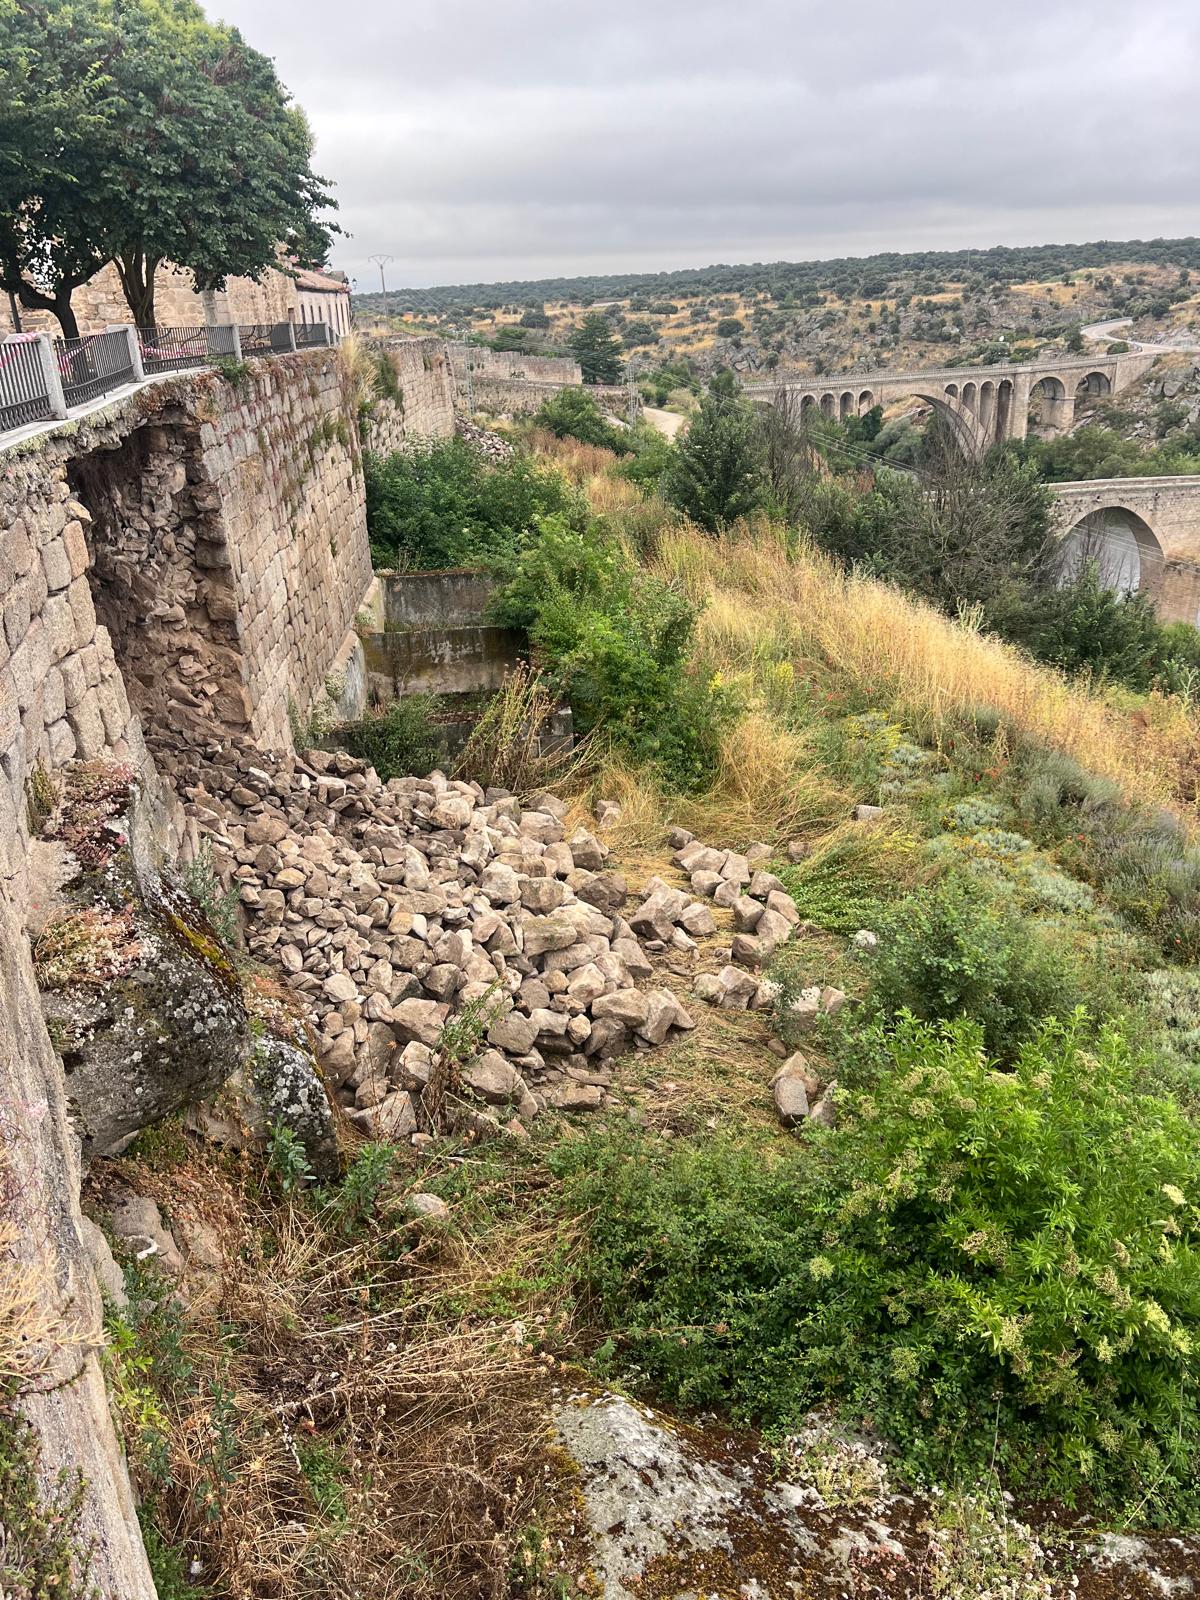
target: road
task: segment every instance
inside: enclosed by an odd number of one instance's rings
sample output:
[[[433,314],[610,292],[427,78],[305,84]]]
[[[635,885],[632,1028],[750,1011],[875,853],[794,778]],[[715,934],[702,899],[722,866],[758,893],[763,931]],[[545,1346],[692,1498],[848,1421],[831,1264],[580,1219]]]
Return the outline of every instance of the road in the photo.
[[[1182,336],[1176,340],[1150,342],[1127,339],[1131,350],[1141,352],[1183,353],[1200,353],[1200,342]],[[1099,341],[1113,341],[1127,337],[1117,331],[1132,325],[1132,317],[1112,319],[1083,327],[1081,331],[1083,338]]]
[[[657,408],[643,407],[642,414],[645,421],[662,433],[669,439],[673,439],[683,425],[686,419],[681,415]]]

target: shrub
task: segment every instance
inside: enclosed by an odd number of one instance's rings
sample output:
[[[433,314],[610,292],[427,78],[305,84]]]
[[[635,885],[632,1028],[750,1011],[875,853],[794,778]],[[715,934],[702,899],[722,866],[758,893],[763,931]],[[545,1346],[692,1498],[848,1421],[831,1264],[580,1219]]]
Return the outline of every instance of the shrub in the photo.
[[[1017,920],[992,901],[983,888],[956,874],[890,908],[875,925],[880,942],[873,966],[867,1008],[885,1019],[906,1010],[923,1021],[940,1022],[965,1017],[979,1024],[989,1053],[1009,1058],[1047,1016],[1068,1014],[1082,993],[1081,980],[1064,950],[1033,924]]]
[[[1200,1305],[1200,1140],[1175,1105],[1134,1091],[1139,1060],[1113,1026],[1091,1044],[1082,1018],[1046,1023],[1022,1048],[1009,1072],[995,1069],[977,1024],[961,1021],[941,1029],[908,1018],[874,1038],[882,1067],[870,1094],[840,1094],[838,1128],[812,1134],[808,1148],[777,1158],[725,1142],[640,1144],[632,1160],[627,1137],[576,1142],[556,1155],[575,1213],[588,1219],[580,1275],[600,1323],[622,1331],[615,1348],[624,1372],[691,1406],[725,1406],[740,1420],[794,1428],[815,1402],[832,1399],[856,1417],[867,1416],[897,1447],[902,1471],[940,1481],[996,1463],[1011,1483],[1070,1498],[1086,1491],[1103,1507],[1139,1502],[1143,1515],[1183,1519],[1200,1513],[1200,1357],[1192,1334]]]
[[[537,536],[527,541],[490,609],[496,621],[525,629],[563,691],[569,696],[578,731],[604,730],[622,750],[657,767],[668,785],[686,791],[703,787],[716,768],[720,733],[732,710],[728,694],[690,669],[688,658],[698,612],[678,589],[638,567],[598,523],[581,533],[559,517],[541,520]]]
[[[459,437],[384,458],[368,452],[364,457],[368,527],[375,566],[403,566],[428,569],[477,564],[511,553],[520,535],[532,527],[537,516],[559,513],[581,522],[585,514],[581,500],[557,471],[538,466],[519,453],[507,460],[489,465],[475,448]]]
[[[566,389],[544,401],[533,419],[535,425],[547,429],[558,437],[573,437],[583,442],[611,450],[618,455],[628,454],[631,447],[624,432],[604,417],[594,397],[580,389]]]
[[[372,765],[383,781],[396,777],[428,774],[439,759],[439,745],[433,721],[439,702],[436,696],[424,694],[405,697],[345,728],[342,733],[350,754]]]
[[[668,499],[707,532],[717,532],[761,506],[764,499],[762,445],[750,406],[734,394],[714,388],[706,395],[676,449],[675,461],[663,484]]]

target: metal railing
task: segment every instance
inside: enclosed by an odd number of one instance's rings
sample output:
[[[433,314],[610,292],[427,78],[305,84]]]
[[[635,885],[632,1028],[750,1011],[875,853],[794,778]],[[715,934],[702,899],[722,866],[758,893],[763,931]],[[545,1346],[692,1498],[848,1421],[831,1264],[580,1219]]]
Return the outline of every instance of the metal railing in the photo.
[[[156,327],[150,328],[138,328],[137,332],[143,368],[147,374],[205,365],[216,352],[212,348],[210,337],[212,330],[204,326],[180,327]]]
[[[0,346],[0,431],[10,431],[53,417],[54,410],[42,362],[41,343],[36,335],[15,335]]]
[[[331,347],[338,342],[338,332],[326,323],[294,324],[283,322],[240,326],[231,324],[184,327],[111,327],[107,331],[76,338],[51,338],[44,334],[14,334],[0,338],[0,435],[67,415],[71,409],[94,402],[111,391],[151,376],[204,366],[216,360],[264,357],[300,349]]]
[[[293,328],[296,348],[326,347],[336,342],[336,332],[330,324],[324,322],[294,323]]]
[[[68,408],[86,403],[120,386],[135,381],[136,375],[128,336],[123,330],[78,338],[55,339],[54,346],[65,403]]]

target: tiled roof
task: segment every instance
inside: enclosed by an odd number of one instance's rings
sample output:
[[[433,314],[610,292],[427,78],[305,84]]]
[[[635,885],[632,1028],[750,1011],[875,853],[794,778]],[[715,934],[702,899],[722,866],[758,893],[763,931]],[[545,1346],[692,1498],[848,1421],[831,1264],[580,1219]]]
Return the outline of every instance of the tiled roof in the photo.
[[[315,292],[349,293],[349,284],[339,279],[319,272],[307,270],[299,270],[296,275],[297,289]]]

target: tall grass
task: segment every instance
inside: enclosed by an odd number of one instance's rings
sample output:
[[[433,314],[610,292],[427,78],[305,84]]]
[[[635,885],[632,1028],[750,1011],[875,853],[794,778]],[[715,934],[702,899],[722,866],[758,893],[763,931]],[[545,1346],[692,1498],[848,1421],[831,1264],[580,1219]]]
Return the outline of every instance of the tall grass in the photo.
[[[1089,770],[1113,778],[1127,799],[1174,805],[1194,798],[1200,766],[1200,720],[1179,701],[1156,694],[1139,699],[1095,689],[1032,662],[1016,649],[958,622],[878,581],[844,572],[815,547],[760,520],[734,537],[716,541],[687,526],[664,528],[652,563],[657,571],[707,603],[698,628],[698,647],[720,671],[764,675],[764,669],[785,662],[826,671],[933,737],[980,716],[990,727],[998,717],[1017,735],[1064,751]]]

